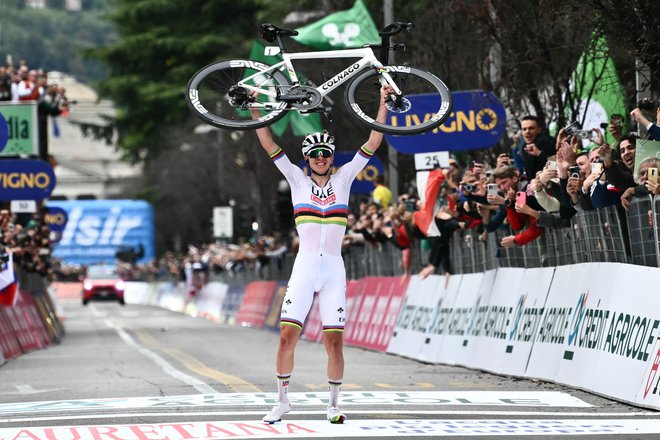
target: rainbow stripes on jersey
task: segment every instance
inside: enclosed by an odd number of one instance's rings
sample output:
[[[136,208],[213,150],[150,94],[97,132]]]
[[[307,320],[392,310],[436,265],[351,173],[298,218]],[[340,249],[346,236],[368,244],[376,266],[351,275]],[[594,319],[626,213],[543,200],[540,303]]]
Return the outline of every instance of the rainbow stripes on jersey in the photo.
[[[282,148],[278,147],[278,149],[272,153],[270,155],[270,159],[273,161],[275,161],[279,159],[284,156],[284,152]]]
[[[369,150],[363,145],[358,152],[361,156],[367,159],[369,159],[373,156],[373,152],[372,152]]]
[[[294,218],[296,226],[303,224],[309,223],[325,225],[332,224],[347,227],[349,210],[347,205],[334,205],[325,210],[310,204],[299,204],[294,206]]]

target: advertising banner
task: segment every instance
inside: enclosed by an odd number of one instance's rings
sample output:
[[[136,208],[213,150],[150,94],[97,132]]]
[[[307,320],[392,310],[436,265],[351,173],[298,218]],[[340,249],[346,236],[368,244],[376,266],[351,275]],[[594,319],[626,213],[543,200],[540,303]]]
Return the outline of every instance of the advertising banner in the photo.
[[[353,337],[353,333],[357,328],[357,323],[360,309],[363,298],[366,285],[362,280],[347,280],[346,297],[347,319],[344,332],[344,340],[350,341]]]
[[[2,103],[0,106],[0,126],[0,156],[27,155],[39,155],[38,117],[37,116],[37,103]],[[3,119],[6,124],[2,124]]]
[[[361,346],[363,342],[375,308],[379,298],[383,294],[388,302],[390,293],[383,285],[382,279],[378,277],[367,277],[358,281],[363,285],[362,296],[362,300],[353,325],[352,330],[345,335],[345,344]]]
[[[241,305],[236,316],[236,324],[244,326],[262,328],[263,326],[277,288],[277,281],[256,281],[247,284],[245,287],[245,293],[242,299]]]
[[[50,232],[63,232],[65,227],[68,220],[67,212],[63,209],[58,207],[52,206],[48,206],[45,215],[45,221],[49,228]]]
[[[439,295],[431,323],[428,328],[424,342],[421,348],[419,359],[428,362],[437,362],[437,358],[440,352],[444,350],[444,333],[448,324],[448,316],[450,316],[455,302],[457,298],[461,284],[464,275],[463,274],[452,275],[447,279],[443,277],[438,287],[438,291]]]
[[[438,326],[439,332],[438,336],[442,337],[442,344],[438,347],[434,347],[436,361],[456,365],[473,365],[478,356],[475,352],[476,340],[473,334],[475,329],[479,327],[479,315],[486,308],[489,301],[496,274],[496,269],[481,273],[463,274],[459,289],[449,310],[443,311],[442,318]]]
[[[513,268],[498,268],[491,295],[480,326],[472,331],[475,336],[475,358],[472,366],[501,374],[524,375],[535,335],[538,328],[554,272],[554,268],[537,268],[533,269]]]
[[[188,306],[194,307],[195,316],[203,317],[204,318],[215,321],[219,321],[221,314],[221,306],[225,298],[228,289],[228,285],[220,282],[211,281],[203,286],[201,290],[196,294],[191,302]]]
[[[431,275],[424,279],[414,274],[410,279],[403,304],[399,313],[393,335],[387,348],[387,352],[417,359],[420,355],[422,348],[425,343],[427,331],[432,322],[437,307],[444,293],[444,288],[441,288],[441,283],[444,284],[444,277],[437,275]]]
[[[370,321],[363,339],[359,342],[359,346],[369,349],[379,351],[385,351],[392,335],[396,321],[408,283],[409,277],[381,277],[380,282],[379,293],[376,298]]]
[[[268,328],[274,330],[279,330],[280,324],[281,311],[284,297],[286,293],[288,283],[283,281],[279,281],[277,287],[277,288],[274,296],[267,316],[264,322],[264,328]]]
[[[245,284],[230,284],[225,295],[221,308],[220,322],[226,323],[232,325],[235,323],[236,316],[240,308],[242,299],[245,291]]]
[[[8,201],[13,200],[41,200],[49,197],[55,187],[56,181],[54,171],[48,163],[38,160],[21,159],[19,160],[8,159],[6,160],[0,160],[0,200]]]
[[[311,307],[303,327],[302,338],[311,341],[318,342],[322,342],[322,335],[323,331],[320,310],[318,302],[318,294],[315,294]]]
[[[650,388],[645,400],[643,395],[649,374],[649,367],[654,361],[660,329],[659,301],[656,294],[659,269],[613,263],[583,264],[581,278],[587,282],[576,287],[575,278],[564,283],[564,295],[573,297],[565,300],[572,309],[566,330],[562,333],[563,345],[556,376],[556,381],[633,402],[641,397],[648,406],[654,399],[648,394],[654,391]],[[553,294],[559,294],[554,282],[549,301],[553,298]],[[640,385],[644,387],[640,397]],[[659,404],[656,393],[655,405]]]
[[[376,176],[384,174],[384,167],[382,161],[374,154],[362,171],[357,175],[351,187],[351,194],[370,194],[374,190]],[[356,153],[338,152],[335,155],[333,165],[331,168],[331,174],[343,165],[351,161],[354,157]],[[301,161],[298,165],[302,168],[306,175],[310,174],[309,168],[305,162]]]
[[[146,263],[155,257],[153,210],[150,204],[144,201],[132,200],[77,200],[75,201],[48,201],[48,207],[62,209],[66,214],[67,220],[61,235],[61,240],[54,246],[53,255],[70,264],[92,264],[102,262],[110,263],[115,261],[118,252],[126,256],[135,255],[137,263]]]
[[[493,93],[480,90],[464,91],[452,92],[453,102],[453,108],[449,118],[439,127],[431,131],[417,135],[405,136],[386,134],[386,139],[399,153],[410,154],[438,151],[445,151],[479,149],[488,148],[498,143],[506,131],[506,112],[504,106]],[[430,117],[432,110],[424,108],[424,95],[419,95],[417,103],[415,95],[408,98],[413,102],[412,108],[414,113],[408,112],[400,114],[389,113],[388,118],[396,120],[396,124],[391,125],[403,126],[412,125],[412,118],[421,121]]]
[[[556,380],[564,356],[571,357],[566,348],[569,326],[575,327],[578,319],[575,315],[581,313],[588,298],[587,292],[593,291],[593,283],[597,282],[599,263],[584,263],[579,265],[560,266],[556,268],[553,280],[546,302],[527,367],[525,376],[550,380]],[[597,294],[593,293],[592,298]]]

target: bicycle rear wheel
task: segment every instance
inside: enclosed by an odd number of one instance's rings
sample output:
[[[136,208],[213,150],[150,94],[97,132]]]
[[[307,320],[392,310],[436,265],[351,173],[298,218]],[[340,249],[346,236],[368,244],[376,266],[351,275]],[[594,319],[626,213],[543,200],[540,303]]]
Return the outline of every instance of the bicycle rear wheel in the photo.
[[[265,64],[250,60],[232,60],[211,64],[198,71],[188,82],[186,100],[191,111],[207,123],[220,128],[235,130],[254,129],[269,125],[277,121],[286,115],[288,105],[284,103],[276,103],[270,107],[260,109],[261,115],[260,119],[252,119],[248,106],[248,100],[249,90],[237,86],[239,81],[269,67]],[[257,75],[248,84],[262,88],[281,91],[284,86],[288,88],[290,82],[284,74],[277,70]],[[260,94],[259,101],[265,101],[268,97]]]
[[[442,81],[432,74],[412,67],[402,66],[384,66],[403,94],[397,102],[388,102],[388,115],[385,123],[376,122],[380,99],[380,81],[381,76],[376,70],[369,70],[356,77],[349,85],[346,90],[346,104],[351,114],[361,122],[380,132],[401,135],[419,134],[434,129],[443,123],[450,115],[453,103],[451,93]]]

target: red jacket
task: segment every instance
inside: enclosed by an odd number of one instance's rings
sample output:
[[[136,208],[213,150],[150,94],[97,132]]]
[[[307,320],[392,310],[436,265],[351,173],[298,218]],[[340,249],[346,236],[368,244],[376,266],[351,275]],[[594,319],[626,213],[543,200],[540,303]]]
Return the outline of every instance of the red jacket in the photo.
[[[515,231],[520,231],[523,227],[527,226],[527,228],[514,236],[514,241],[517,245],[522,246],[536,239],[543,233],[544,229],[538,226],[535,218],[526,214],[516,212],[515,207],[507,207],[506,210],[507,218],[511,227]]]

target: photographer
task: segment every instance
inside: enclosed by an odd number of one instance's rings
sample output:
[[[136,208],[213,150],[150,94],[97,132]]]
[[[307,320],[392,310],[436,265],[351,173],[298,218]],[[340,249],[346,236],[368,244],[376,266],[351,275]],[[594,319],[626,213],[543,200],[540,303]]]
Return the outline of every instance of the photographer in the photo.
[[[660,127],[657,125],[660,124],[660,108],[652,100],[645,98],[638,103],[638,107],[631,111],[630,115],[636,122],[645,128],[648,132],[651,140],[660,141]],[[655,124],[647,119],[644,115],[643,111],[651,112],[655,111],[656,115],[656,122]]]

